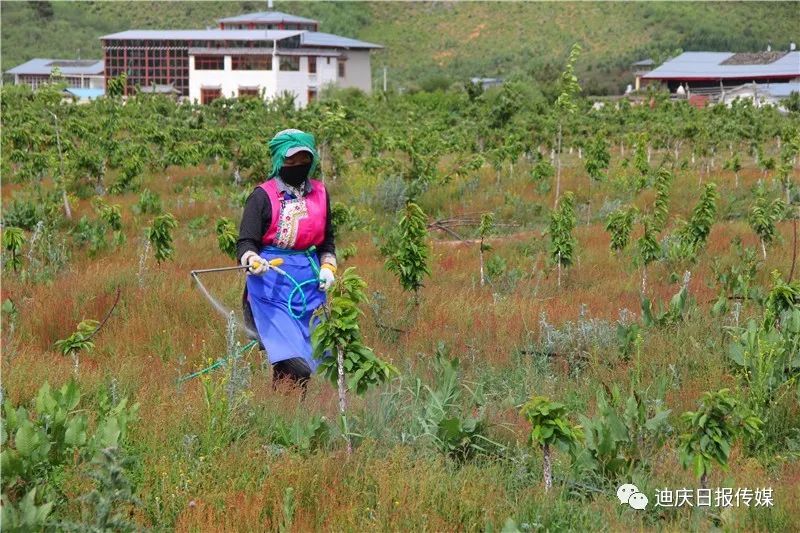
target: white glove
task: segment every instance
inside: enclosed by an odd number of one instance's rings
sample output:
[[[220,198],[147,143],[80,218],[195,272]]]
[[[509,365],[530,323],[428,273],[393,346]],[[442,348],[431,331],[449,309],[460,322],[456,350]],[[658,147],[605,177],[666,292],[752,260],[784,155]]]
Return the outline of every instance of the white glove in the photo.
[[[324,263],[320,269],[319,278],[320,282],[319,287],[320,290],[327,291],[331,286],[334,282],[336,276],[334,275],[336,267],[328,263]]]
[[[260,257],[258,254],[252,251],[248,251],[241,257],[241,265],[249,267],[248,271],[252,274],[260,275],[267,271],[269,267],[268,262]]]

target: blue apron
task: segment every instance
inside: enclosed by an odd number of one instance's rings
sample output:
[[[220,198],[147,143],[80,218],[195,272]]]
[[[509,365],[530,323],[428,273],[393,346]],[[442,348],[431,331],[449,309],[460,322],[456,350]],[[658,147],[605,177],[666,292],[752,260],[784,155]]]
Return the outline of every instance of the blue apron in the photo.
[[[262,275],[247,275],[246,281],[248,297],[257,331],[271,364],[295,357],[303,357],[314,373],[319,362],[312,358],[311,332],[317,322],[310,324],[314,311],[326,301],[325,292],[319,289],[319,259],[314,247],[304,250],[294,250],[268,246],[261,250],[260,257],[266,261],[281,257],[284,262],[278,267],[286,272],[288,276],[269,270]]]

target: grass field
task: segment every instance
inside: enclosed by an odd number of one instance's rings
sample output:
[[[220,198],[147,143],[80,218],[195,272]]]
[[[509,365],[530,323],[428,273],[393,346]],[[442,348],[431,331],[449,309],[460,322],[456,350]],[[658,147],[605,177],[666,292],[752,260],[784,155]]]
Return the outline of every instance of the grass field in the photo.
[[[257,352],[249,352],[239,372],[250,380],[234,407],[225,392],[232,374],[223,370],[178,386],[175,379],[227,353],[225,323],[190,284],[189,270],[230,264],[217,247],[213,224],[221,215],[239,221],[240,207],[231,198],[230,174],[217,168],[168,168],[163,174],[147,175],[143,185],[161,196],[165,209],[178,219],[174,261],[157,266],[149,256],[141,271],[143,215],[134,214],[138,194],[127,193],[113,200],[121,205],[127,245],[94,258],[76,249],[68,267],[47,284],[22,283],[5,274],[2,299],[12,299],[20,313],[11,332],[4,316],[3,397],[16,405],[30,401],[44,380],[57,387],[74,375],[73,361],[53,350],[53,342],[70,334],[82,318],[101,318],[121,288],[121,301],[96,339],[96,349],[80,357],[79,384],[90,404],[109,388],[140,403],[139,420],[130,428],[131,477],[142,503],[131,510],[134,522],[161,530],[195,531],[322,530],[349,531],[500,531],[510,518],[519,530],[664,530],[793,531],[800,516],[800,466],[791,454],[771,458],[745,457],[739,444],[733,449],[729,471],[712,470],[709,487],[773,487],[774,508],[694,509],[649,508],[641,513],[620,505],[610,484],[582,487],[570,473],[568,455],[555,453],[555,492],[542,492],[540,452],[526,444],[529,428],[518,409],[534,393],[564,402],[570,413],[596,414],[596,394],[604,386],[636,391],[649,404],[669,408],[670,439],[649,461],[650,473],[632,481],[649,494],[658,488],[697,487],[693,472],[679,468],[676,438],[680,413],[695,409],[702,392],[727,387],[741,389],[726,357],[731,316],[711,317],[708,311],[716,295],[711,257],[736,262],[730,239],[738,235],[745,246],[758,247],[757,238],[741,219],[717,221],[699,263],[691,266],[690,295],[696,302],[680,325],[648,329],[630,359],[605,342],[625,309],[638,316],[640,273],[627,256],[612,256],[599,206],[619,194],[610,182],[589,188],[577,153],[566,157],[562,188],[597,207],[577,225],[578,258],[559,288],[552,268],[546,265],[546,208],[553,204],[553,191],[542,193],[530,182],[525,161],[496,185],[495,172],[485,166],[472,181],[438,185],[423,197],[422,208],[440,217],[493,210],[501,219],[522,223],[490,241],[495,262],[487,288],[478,286],[478,246],[454,242],[445,233],[432,234],[431,274],[415,307],[384,267],[371,231],[342,231],[337,247],[355,244],[358,252],[348,261],[367,282],[371,301],[361,322],[366,342],[401,371],[390,384],[361,397],[351,396],[350,415],[357,450],[347,458],[337,428],[336,389],[316,377],[305,400],[271,391],[270,376]],[[459,360],[457,410],[463,416],[482,414],[487,424],[486,435],[507,451],[461,463],[440,453],[418,429],[432,400],[421,384],[440,390],[443,374],[434,357],[437,350]],[[356,178],[327,182],[334,200],[366,209],[380,184],[360,172]],[[737,199],[763,176],[749,159],[734,189],[732,172],[715,170],[713,178],[722,192],[719,212],[735,210]],[[688,218],[700,192],[699,173],[692,169],[677,172],[670,203],[670,215]],[[792,261],[792,223],[778,224],[781,239],[758,269],[756,284],[768,286],[771,269],[787,272]],[[303,428],[313,427],[323,415],[333,437],[321,446],[286,445],[278,428],[297,420]],[[678,289],[683,266],[658,263],[649,273],[649,295],[665,303]],[[61,473],[66,516],[79,516],[87,481],[82,470],[66,467]],[[244,280],[238,273],[207,276],[212,291],[235,309]],[[566,331],[569,322],[579,350],[541,351],[547,331]],[[778,407],[790,441],[799,444],[797,402],[790,393]],[[88,199],[74,205],[76,219],[92,211]],[[742,307],[741,321],[761,313],[753,304]],[[6,183],[2,191],[4,204],[20,186]],[[653,201],[646,193],[635,200],[643,206]]]

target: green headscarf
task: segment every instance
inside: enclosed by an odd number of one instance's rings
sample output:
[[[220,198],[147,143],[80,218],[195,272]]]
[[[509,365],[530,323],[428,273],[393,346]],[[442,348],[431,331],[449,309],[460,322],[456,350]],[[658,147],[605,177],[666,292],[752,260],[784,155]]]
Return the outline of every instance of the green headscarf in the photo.
[[[271,178],[277,176],[284,163],[287,151],[291,148],[298,147],[308,148],[312,154],[312,160],[311,167],[309,171],[309,177],[313,175],[318,163],[319,156],[315,148],[315,139],[311,134],[295,129],[288,129],[277,133],[268,143],[272,162]]]

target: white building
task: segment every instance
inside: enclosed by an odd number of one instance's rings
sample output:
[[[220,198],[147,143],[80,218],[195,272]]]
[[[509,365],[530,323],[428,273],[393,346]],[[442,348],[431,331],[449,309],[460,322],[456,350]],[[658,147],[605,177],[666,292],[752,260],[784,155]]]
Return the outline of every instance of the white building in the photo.
[[[104,64],[102,60],[73,60],[36,58],[8,70],[7,74],[13,75],[15,84],[28,84],[34,89],[42,84],[51,82],[52,71],[57,68],[69,87],[77,89],[105,89]]]
[[[781,100],[788,97],[794,92],[800,93],[800,82],[788,82],[786,83],[778,83],[766,84],[752,83],[746,84],[733,88],[725,89],[722,98],[722,102],[729,106],[737,99],[751,100],[754,106],[760,107],[764,105],[780,105]]]
[[[302,107],[315,98],[320,90],[328,85],[357,88],[369,93],[372,87],[370,52],[382,46],[335,35],[313,31],[319,26],[317,21],[271,11],[250,14],[220,20],[218,29],[194,30],[130,30],[101,37],[105,58],[105,75],[110,78],[126,73],[127,77],[126,93],[134,92],[137,86],[173,85],[180,95],[204,104],[220,97],[260,96],[266,99],[286,93],[292,94],[297,105]]]

